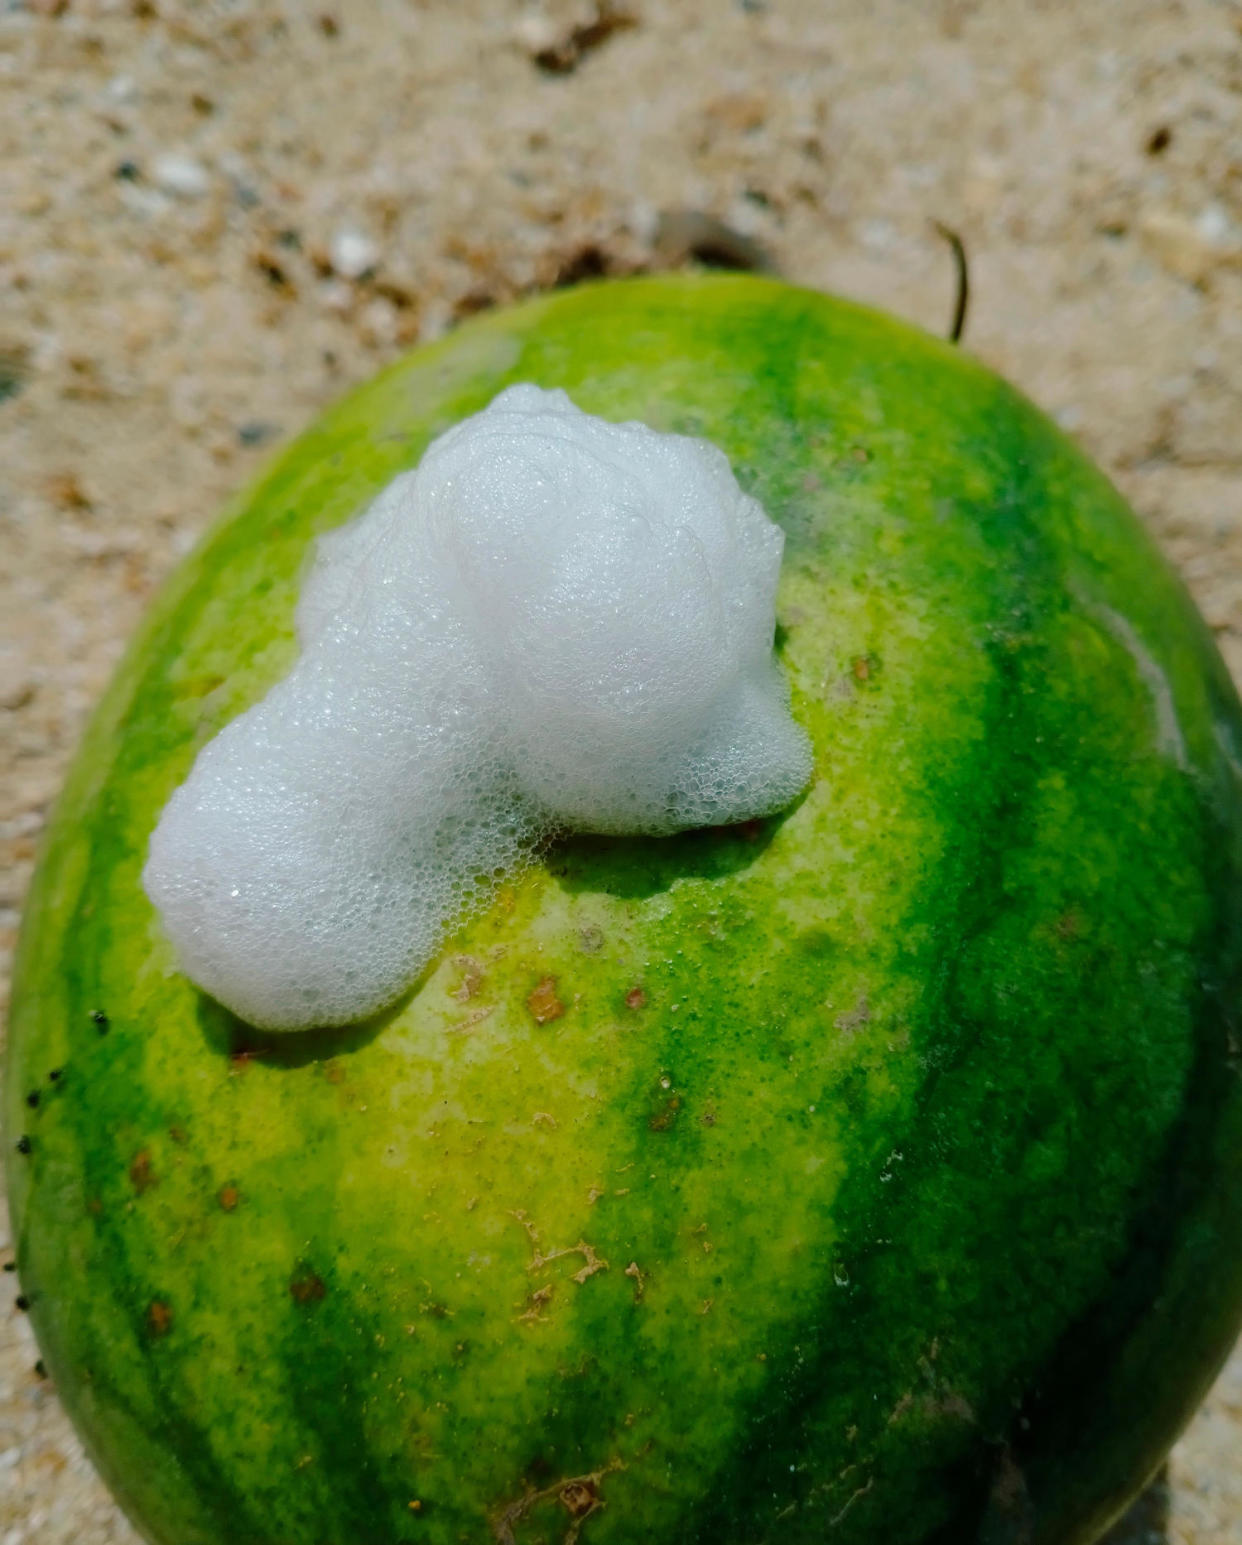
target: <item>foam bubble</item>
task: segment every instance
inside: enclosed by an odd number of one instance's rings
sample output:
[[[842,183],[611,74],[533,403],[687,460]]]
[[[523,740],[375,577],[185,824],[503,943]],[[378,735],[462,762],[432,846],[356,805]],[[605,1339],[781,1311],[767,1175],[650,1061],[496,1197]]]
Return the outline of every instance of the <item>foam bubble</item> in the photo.
[[[288,677],[208,744],[162,814],[142,877],[187,976],[251,1024],[288,1030],[355,1021],[391,1002],[431,959],[447,928],[555,831],[658,834],[737,821],[782,808],[810,777],[810,745],[789,714],[788,688],[773,656],[774,603],[784,536],[736,482],[724,454],[707,442],[585,415],[561,392],[518,385],[432,443],[417,469],[396,478],[357,520],[321,540],[296,613],[301,656]]]

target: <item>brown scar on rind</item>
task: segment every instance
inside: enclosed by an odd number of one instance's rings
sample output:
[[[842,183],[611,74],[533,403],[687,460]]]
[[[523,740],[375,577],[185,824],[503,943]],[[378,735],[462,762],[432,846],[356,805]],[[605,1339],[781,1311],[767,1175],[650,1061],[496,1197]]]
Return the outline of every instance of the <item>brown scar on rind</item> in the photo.
[[[480,1007],[447,1026],[447,1034],[464,1033],[470,1030],[493,1014],[495,1006],[489,1005]]]
[[[839,1512],[828,1521],[828,1528],[836,1528],[845,1518],[857,1501],[871,1492],[875,1483],[875,1478],[873,1474],[865,1486],[856,1489],[847,1500]]]
[[[601,1483],[606,1476],[625,1467],[618,1457],[601,1469],[584,1475],[565,1478],[543,1489],[527,1491],[519,1500],[504,1505],[491,1516],[490,1523],[494,1545],[519,1545],[513,1529],[537,1507],[546,1502],[557,1501],[570,1514],[570,1526],[562,1541],[562,1545],[575,1545],[587,1520],[606,1505],[600,1489]]]
[[[484,979],[484,972],[482,964],[477,958],[464,954],[453,956],[452,963],[460,975],[460,985],[449,995],[460,1002],[467,1002],[475,995]]]
[[[554,1295],[554,1284],[548,1283],[532,1292],[529,1297],[527,1310],[517,1317],[518,1323],[541,1323],[545,1318],[545,1310]]]
[[[838,1015],[834,1020],[834,1026],[845,1035],[853,1035],[872,1019],[866,994],[860,994],[854,1010]]]
[[[520,1223],[531,1242],[533,1250],[532,1259],[527,1268],[528,1272],[538,1271],[555,1260],[577,1254],[582,1256],[585,1264],[579,1271],[573,1274],[573,1280],[581,1285],[598,1272],[610,1269],[608,1261],[598,1255],[593,1246],[580,1238],[576,1245],[545,1252],[541,1249],[538,1232],[523,1209],[517,1209],[510,1214]]]

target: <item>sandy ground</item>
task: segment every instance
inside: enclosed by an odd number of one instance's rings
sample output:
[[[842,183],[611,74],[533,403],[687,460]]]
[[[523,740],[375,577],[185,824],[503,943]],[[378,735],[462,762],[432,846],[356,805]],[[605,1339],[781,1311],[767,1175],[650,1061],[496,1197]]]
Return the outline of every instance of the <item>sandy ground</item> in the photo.
[[[37,836],[86,715],[153,588],[192,543],[223,498],[330,400],[410,344],[439,335],[459,317],[559,279],[677,262],[690,212],[723,221],[794,280],[873,301],[940,331],[952,310],[952,264],[933,217],[962,233],[974,285],[966,343],[1056,415],[1124,488],[1189,582],[1236,676],[1242,676],[1242,12],[1227,0],[993,0],[682,0],[601,11],[594,1],[442,0],[0,0],[0,987],[6,977]],[[0,1545],[93,1545],[134,1540],[75,1445],[14,1298],[14,1276],[0,1284]],[[1127,1545],[1241,1545],[1242,1359],[1236,1357],[1124,1535]]]

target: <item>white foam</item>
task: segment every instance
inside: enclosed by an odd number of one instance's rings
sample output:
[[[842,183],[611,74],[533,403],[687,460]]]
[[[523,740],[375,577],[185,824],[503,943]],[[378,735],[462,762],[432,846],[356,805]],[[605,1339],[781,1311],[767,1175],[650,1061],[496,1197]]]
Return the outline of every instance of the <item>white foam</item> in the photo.
[[[736,482],[724,455],[708,442],[605,421],[579,411],[564,393],[521,384],[432,443],[417,469],[397,478],[356,521],[322,539],[297,609],[300,657],[290,675],[205,747],[158,822],[142,879],[188,976],[240,1016],[261,1028],[294,1029],[356,1021],[392,1001],[430,961],[447,928],[555,831],[658,834],[740,820],[781,809],[810,777],[810,744],[789,713],[788,688],[773,656],[774,604],[784,536]]]

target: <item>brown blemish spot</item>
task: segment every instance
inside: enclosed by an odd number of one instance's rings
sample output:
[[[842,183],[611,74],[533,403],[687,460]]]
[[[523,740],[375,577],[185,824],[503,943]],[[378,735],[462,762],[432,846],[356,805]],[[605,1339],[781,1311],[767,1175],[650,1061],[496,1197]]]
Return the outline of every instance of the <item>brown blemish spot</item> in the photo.
[[[626,994],[625,1003],[630,1010],[635,1011],[642,1009],[647,1001],[644,989],[637,984]]]
[[[861,683],[869,680],[873,674],[874,666],[870,656],[856,656],[851,662],[851,672],[855,680]]]
[[[531,1121],[532,1125],[544,1125],[552,1129],[557,1129],[558,1123],[553,1115],[547,1112],[542,1111],[538,1111],[533,1114]]]
[[[234,1212],[240,1201],[240,1193],[236,1185],[228,1184],[220,1189],[217,1199],[221,1209],[227,1212]]]
[[[717,1123],[717,1114],[713,1108],[708,1108],[700,1118],[701,1124],[706,1127],[714,1127]]]
[[[129,1168],[129,1178],[137,1193],[141,1195],[158,1183],[158,1177],[153,1173],[151,1155],[148,1149],[143,1149],[134,1158]]]
[[[603,1469],[587,1474],[563,1479],[541,1489],[531,1489],[515,1502],[503,1505],[490,1519],[494,1545],[518,1545],[513,1528],[542,1503],[555,1501],[565,1508],[571,1519],[570,1527],[560,1545],[576,1545],[585,1521],[605,1505],[600,1486],[606,1476],[625,1467],[620,1459],[613,1459]]]
[[[634,1302],[640,1302],[644,1293],[645,1278],[643,1273],[635,1261],[631,1261],[624,1270],[624,1275],[634,1281]]]
[[[583,953],[592,954],[598,953],[604,944],[604,937],[602,929],[596,925],[588,925],[579,930],[579,948]]]
[[[574,1479],[564,1484],[559,1494],[559,1500],[575,1520],[585,1519],[600,1506],[598,1483],[594,1477],[590,1476],[584,1478]]]
[[[557,985],[555,976],[544,976],[527,997],[527,1006],[537,1024],[543,1025],[562,1017],[565,1012],[564,1005],[557,995]]]
[[[601,1188],[593,1185],[588,1190],[587,1197],[589,1205],[594,1205],[606,1192]]]
[[[1068,943],[1073,942],[1080,938],[1084,930],[1083,920],[1075,910],[1071,909],[1057,919],[1054,925],[1054,931],[1059,939]]]
[[[168,1129],[168,1134],[171,1140],[180,1145],[184,1145],[187,1140],[187,1134],[184,1128],[177,1124],[173,1124]]]
[[[338,1059],[332,1059],[324,1064],[323,1072],[327,1081],[335,1085],[341,1084],[346,1079],[346,1068]]]
[[[148,1307],[145,1318],[147,1330],[154,1337],[160,1338],[168,1334],[172,1326],[173,1317],[170,1306],[165,1302],[158,1300],[153,1300]]]
[[[707,1298],[702,1301],[698,1312],[702,1316],[708,1315],[712,1308],[715,1301],[711,1298]]]
[[[854,1009],[836,1016],[834,1026],[845,1035],[852,1036],[871,1020],[871,1015],[866,995],[860,994]]]
[[[230,1075],[244,1074],[256,1054],[252,1048],[241,1047],[230,1054]]]
[[[299,1268],[289,1283],[290,1294],[299,1305],[306,1305],[322,1301],[326,1295],[326,1287],[322,1279],[314,1272],[308,1268]]]

